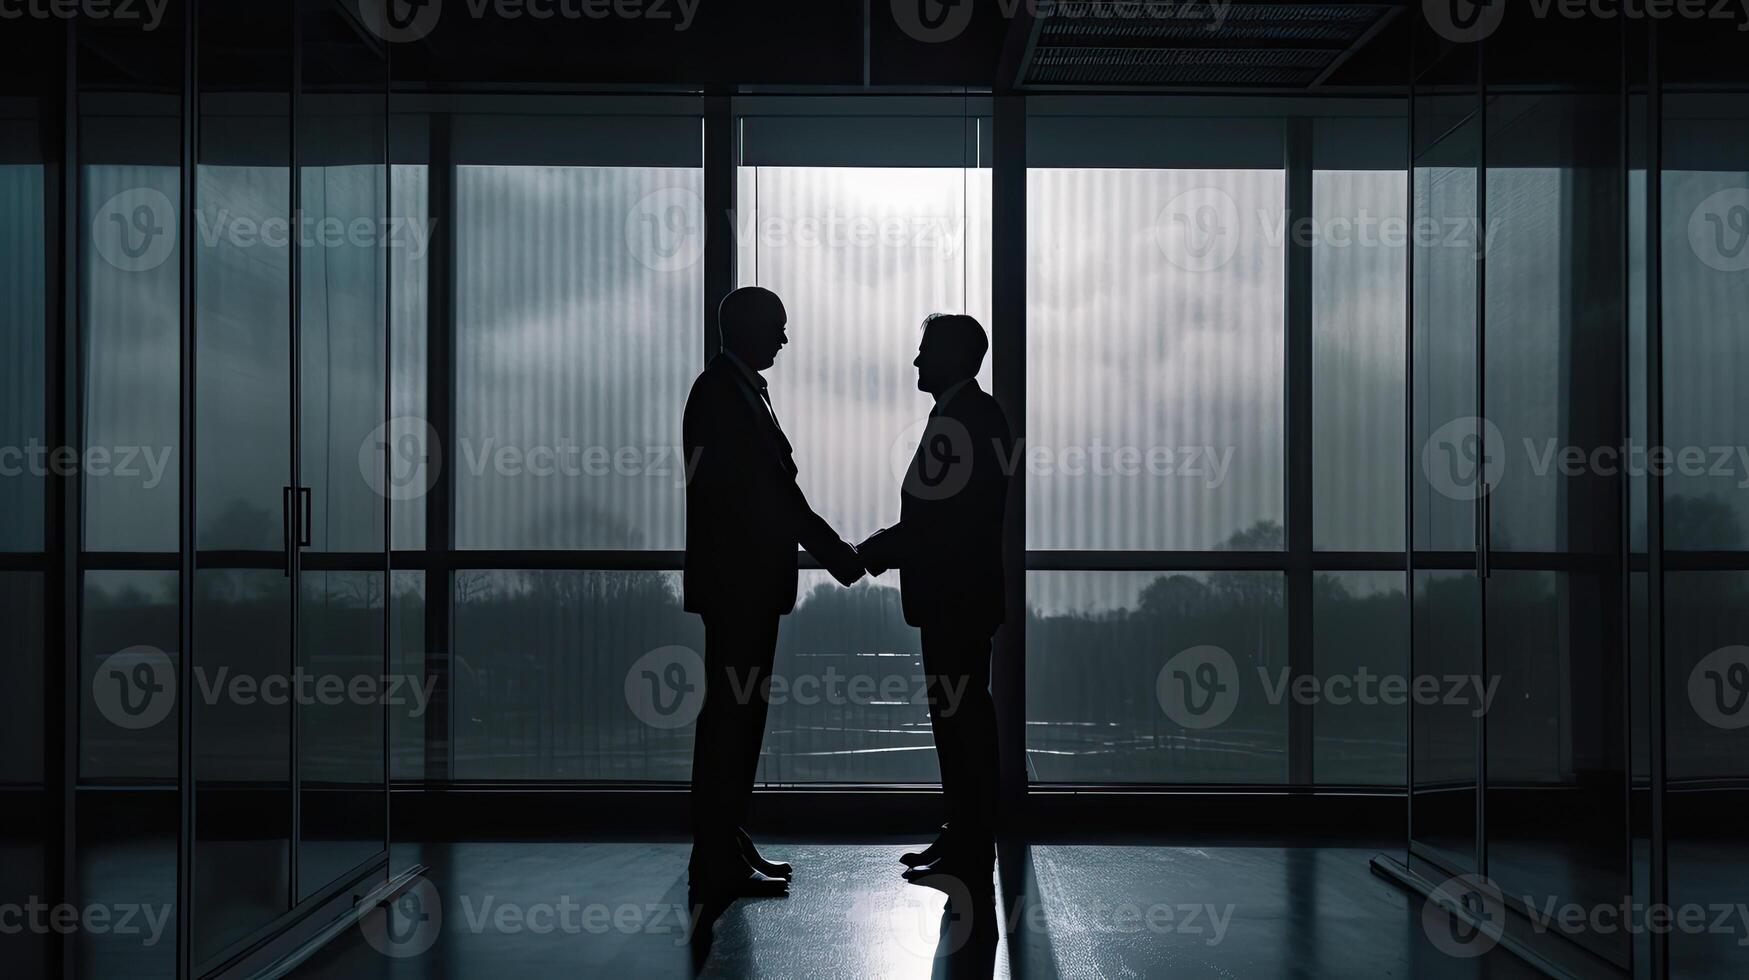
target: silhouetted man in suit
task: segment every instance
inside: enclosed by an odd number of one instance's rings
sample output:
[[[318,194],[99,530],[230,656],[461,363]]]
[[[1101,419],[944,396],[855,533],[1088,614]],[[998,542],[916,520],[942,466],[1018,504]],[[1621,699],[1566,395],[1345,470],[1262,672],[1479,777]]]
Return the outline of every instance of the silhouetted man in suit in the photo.
[[[794,609],[798,582],[798,543],[848,587],[864,574],[852,547],[811,509],[796,481],[797,469],[761,375],[786,343],[786,311],[775,293],[750,286],[730,293],[719,306],[719,331],[723,348],[694,383],[683,414],[684,448],[693,469],[687,485],[687,521],[683,587],[685,609],[700,614],[705,624],[706,689],[696,732],[691,797],[694,843],[690,869],[692,885],[715,897],[782,894],[792,871],[787,864],[764,861],[743,829],[765,728],[779,618]]]
[[[918,385],[937,402],[901,487],[901,522],[872,536],[857,549],[870,573],[898,567],[906,622],[919,628],[932,724],[949,818],[945,832],[923,852],[902,857],[912,879],[945,872],[970,882],[988,879],[993,856],[997,771],[996,722],[989,689],[991,640],[1006,611],[1001,537],[1014,440],[1003,411],[975,379],[989,345],[984,329],[971,316],[935,314],[926,320],[917,359]]]

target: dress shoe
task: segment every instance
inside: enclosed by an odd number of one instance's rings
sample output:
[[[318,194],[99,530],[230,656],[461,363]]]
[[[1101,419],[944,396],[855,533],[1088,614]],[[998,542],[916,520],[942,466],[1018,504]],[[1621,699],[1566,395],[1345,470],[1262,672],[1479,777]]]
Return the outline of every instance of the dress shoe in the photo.
[[[744,829],[737,828],[736,833],[740,855],[751,868],[769,877],[789,880],[793,878],[793,868],[789,863],[768,861],[761,856],[750,836]]]
[[[920,852],[908,852],[901,855],[898,861],[910,868],[931,863],[939,858],[944,854],[949,842],[949,830],[948,825],[944,823],[935,840]]]
[[[958,880],[969,886],[982,886],[989,883],[994,870],[995,860],[993,844],[973,845],[962,842],[955,844],[950,844],[938,858],[932,862],[908,868],[902,875],[909,882],[919,883],[931,877],[944,875]]]
[[[689,869],[689,887],[694,894],[709,900],[726,901],[744,897],[779,897],[787,894],[789,882],[785,879],[769,876],[749,866],[735,854],[726,858],[693,864]]]

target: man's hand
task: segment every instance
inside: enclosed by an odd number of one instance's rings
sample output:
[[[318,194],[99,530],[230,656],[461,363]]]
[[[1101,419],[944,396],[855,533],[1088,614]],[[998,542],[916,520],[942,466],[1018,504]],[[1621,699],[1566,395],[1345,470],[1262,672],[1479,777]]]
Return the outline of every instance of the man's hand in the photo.
[[[827,565],[827,569],[840,584],[846,587],[852,586],[864,576],[865,570],[860,560],[855,554],[853,550],[847,558],[835,561]]]
[[[882,547],[881,536],[887,532],[884,528],[875,532],[857,546],[856,550],[864,566],[871,575],[879,576],[890,568],[885,558],[881,555]]]

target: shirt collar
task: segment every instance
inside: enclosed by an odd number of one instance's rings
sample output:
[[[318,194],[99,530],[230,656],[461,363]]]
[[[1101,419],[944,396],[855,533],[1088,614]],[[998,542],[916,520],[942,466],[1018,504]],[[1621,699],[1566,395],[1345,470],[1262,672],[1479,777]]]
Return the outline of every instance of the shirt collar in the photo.
[[[765,379],[758,373],[753,370],[737,356],[725,348],[722,352],[724,356],[756,390],[765,390],[767,386]]]

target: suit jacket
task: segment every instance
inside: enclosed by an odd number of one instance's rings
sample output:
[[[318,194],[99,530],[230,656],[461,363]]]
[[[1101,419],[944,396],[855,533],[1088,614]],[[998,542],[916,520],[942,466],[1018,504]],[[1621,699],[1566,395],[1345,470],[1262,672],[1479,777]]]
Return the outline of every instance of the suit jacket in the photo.
[[[854,560],[853,550],[812,510],[798,486],[792,448],[755,388],[727,356],[716,356],[693,384],[684,412],[683,441],[690,472],[686,495],[687,522],[683,579],[684,609],[702,614],[722,612],[785,614],[794,608],[798,582],[798,544],[821,562]]]
[[[993,633],[1006,617],[1002,533],[1013,449],[1011,430],[999,404],[972,379],[934,411],[901,488],[901,522],[876,536],[864,549],[865,556],[899,569],[903,609],[907,623],[920,627],[951,627]]]

